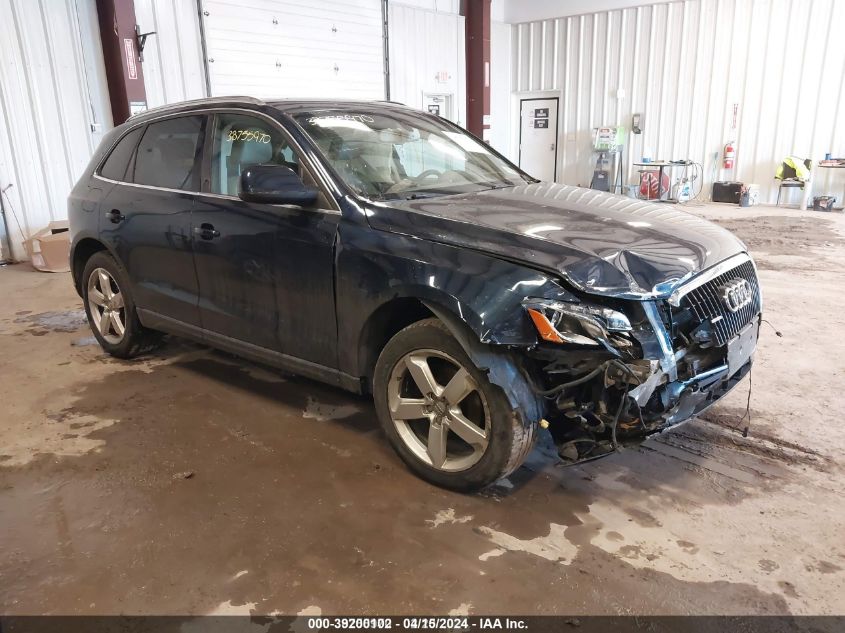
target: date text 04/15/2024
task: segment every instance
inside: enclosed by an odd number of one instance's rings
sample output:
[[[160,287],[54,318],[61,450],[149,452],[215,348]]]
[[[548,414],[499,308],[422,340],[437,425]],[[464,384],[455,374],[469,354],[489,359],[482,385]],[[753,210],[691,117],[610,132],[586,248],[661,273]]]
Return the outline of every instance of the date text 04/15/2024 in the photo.
[[[389,617],[361,617],[357,618],[331,617],[313,617],[307,619],[308,630],[353,629],[388,630],[439,630],[454,631],[485,630],[524,630],[528,628],[526,621],[518,618],[502,617],[472,617],[455,616],[451,617],[405,617],[401,619]]]

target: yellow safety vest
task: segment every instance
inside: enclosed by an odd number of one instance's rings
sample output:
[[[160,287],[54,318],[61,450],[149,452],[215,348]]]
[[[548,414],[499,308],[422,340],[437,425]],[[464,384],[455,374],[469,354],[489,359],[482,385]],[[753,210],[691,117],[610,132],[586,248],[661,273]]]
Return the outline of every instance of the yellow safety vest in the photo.
[[[787,175],[786,178],[795,178],[802,181],[806,181],[810,179],[810,169],[805,164],[804,159],[792,156],[787,156],[778,167],[775,178],[782,180],[786,177],[784,176],[785,166],[790,167],[794,170],[795,176]]]

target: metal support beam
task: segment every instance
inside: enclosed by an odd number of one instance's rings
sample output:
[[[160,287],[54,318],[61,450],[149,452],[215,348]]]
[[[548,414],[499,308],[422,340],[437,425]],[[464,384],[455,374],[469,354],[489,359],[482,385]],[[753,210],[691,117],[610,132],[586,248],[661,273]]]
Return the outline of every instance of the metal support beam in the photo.
[[[382,10],[383,49],[384,86],[385,100],[390,101],[391,97],[390,90],[390,75],[389,52],[389,11],[388,0],[382,0],[381,10]]]
[[[100,34],[114,124],[119,125],[134,113],[146,109],[146,96],[139,48],[138,33],[133,0],[96,0],[100,30]]]
[[[202,54],[203,60],[203,67],[206,96],[212,97],[212,87],[209,63],[209,57],[207,45],[207,41],[205,27],[205,18],[209,13],[203,8],[203,0],[197,0],[197,6]]]
[[[486,140],[489,133],[490,99],[490,70],[491,12],[491,0],[463,0],[461,13],[465,16],[466,42],[467,123],[467,129],[477,136]]]

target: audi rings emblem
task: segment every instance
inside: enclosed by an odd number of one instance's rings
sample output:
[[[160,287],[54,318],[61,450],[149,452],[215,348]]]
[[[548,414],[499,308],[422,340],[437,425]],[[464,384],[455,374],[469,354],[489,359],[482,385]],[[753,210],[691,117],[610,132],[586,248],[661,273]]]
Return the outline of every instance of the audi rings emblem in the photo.
[[[723,304],[732,312],[735,313],[752,302],[753,298],[753,290],[751,285],[746,279],[734,279],[721,286]]]

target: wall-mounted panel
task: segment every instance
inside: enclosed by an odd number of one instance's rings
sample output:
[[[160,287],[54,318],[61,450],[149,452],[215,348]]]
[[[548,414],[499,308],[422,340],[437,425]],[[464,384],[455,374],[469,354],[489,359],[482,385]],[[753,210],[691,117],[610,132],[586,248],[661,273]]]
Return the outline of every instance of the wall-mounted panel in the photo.
[[[66,200],[71,188],[87,164],[94,149],[112,122],[105,79],[94,0],[0,0],[0,153],[0,189],[7,189],[4,198],[13,257],[20,260],[25,256],[20,242],[53,221],[67,218]]]
[[[646,151],[656,158],[694,160],[703,166],[706,196],[713,179],[734,179],[761,185],[763,199],[773,203],[778,192],[773,176],[782,158],[791,154],[818,160],[828,153],[845,156],[845,48],[839,43],[836,25],[845,24],[845,3],[832,0],[684,0],[520,24],[513,26],[512,91],[558,91],[561,96],[562,121],[559,148],[560,182],[588,185],[596,159],[591,150],[592,129],[600,125],[622,125],[629,129],[633,112],[643,115],[643,135],[628,134],[623,161],[625,182],[637,183],[638,173],[632,162]],[[842,194],[841,176],[833,170],[819,170],[814,191]],[[736,169],[721,170],[722,149],[729,140],[737,141]],[[733,104],[737,104],[736,131],[732,130]]]

